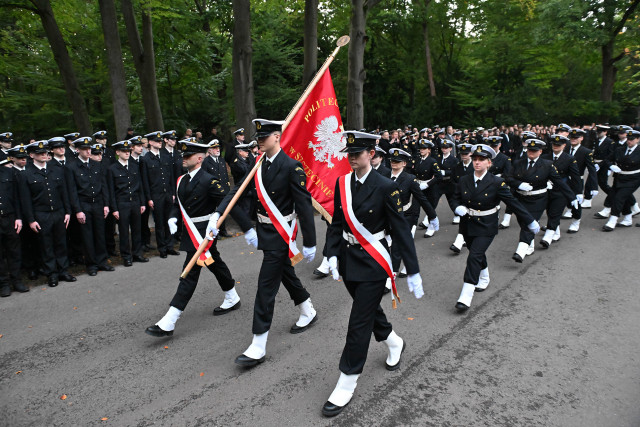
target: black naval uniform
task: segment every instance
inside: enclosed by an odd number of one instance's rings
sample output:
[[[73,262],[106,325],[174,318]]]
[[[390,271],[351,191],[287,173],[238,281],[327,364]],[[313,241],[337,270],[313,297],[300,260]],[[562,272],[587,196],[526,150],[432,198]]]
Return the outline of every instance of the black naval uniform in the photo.
[[[240,182],[247,173],[251,170],[253,166],[249,161],[253,158],[249,155],[245,160],[240,154],[236,153],[235,157],[230,164],[230,170],[234,180],[234,184]],[[253,194],[253,189],[247,188],[236,203],[244,211],[247,216],[251,216],[251,206],[254,195]]]
[[[88,272],[95,272],[99,269],[110,269],[107,265],[108,257],[105,238],[105,223],[104,208],[109,206],[109,196],[107,182],[101,163],[90,160],[84,162],[80,157],[75,161],[70,163],[67,167],[71,174],[74,182],[75,190],[71,197],[76,199],[72,204],[77,206],[78,211],[85,213],[85,223],[79,225],[84,247],[84,258]]]
[[[551,180],[554,189],[561,191],[565,198],[571,201],[575,199],[575,194],[567,184],[560,176],[551,161],[538,157],[533,166],[529,168],[530,162],[528,157],[515,162],[510,173],[506,178],[506,182],[515,189],[516,197],[533,217],[538,222],[547,206],[548,200],[547,181]],[[521,228],[519,241],[525,243],[530,244],[534,238],[535,234],[527,228],[530,223],[519,220],[518,221]],[[525,182],[533,186],[533,192],[541,191],[541,194],[528,195],[525,192],[518,189],[519,185]]]
[[[557,156],[554,152],[541,155],[542,158],[552,162],[560,177],[571,189],[576,194],[581,194],[583,186],[582,181],[575,158],[569,154],[563,151]],[[560,224],[562,214],[566,206],[571,206],[573,217],[579,220],[581,212],[570,204],[575,197],[569,197],[560,189],[558,189],[554,186],[549,192],[547,208],[547,215],[548,219],[547,226],[548,230],[555,230]]]
[[[425,195],[429,201],[431,205],[435,208],[438,202],[438,197],[439,185],[442,181],[442,176],[440,167],[437,160],[430,155],[425,158],[421,158],[416,162],[415,171],[415,175],[419,182],[424,181],[428,184],[427,190],[423,190]]]
[[[492,174],[498,177],[502,177],[507,175],[510,171],[512,166],[511,162],[511,158],[509,157],[501,151],[499,151],[496,156],[492,161],[492,164],[488,171]]]
[[[482,212],[494,209],[503,201],[516,215],[520,224],[530,224],[535,220],[524,206],[514,197],[504,179],[487,172],[476,184],[476,178],[473,173],[460,178],[459,183],[456,187],[456,191],[450,203],[450,208],[454,210],[459,206],[464,206],[469,210],[468,214],[461,217],[459,231],[463,236],[469,251],[464,276],[464,282],[474,285],[478,284],[480,272],[488,267],[486,252],[495,237],[498,233],[499,211],[486,215],[476,215]]]
[[[449,203],[455,191],[455,182],[453,178],[453,172],[459,161],[451,152],[448,157],[439,159],[439,164],[440,170],[444,172],[442,180],[438,186],[438,191],[436,194],[435,204],[432,205],[436,208],[439,201],[443,194]]]
[[[66,231],[68,256],[71,265],[83,262],[83,249],[82,234],[80,230],[80,225],[75,215],[80,209],[77,203],[77,199],[74,195],[76,190],[74,180],[71,172],[67,166],[78,159],[78,155],[76,150],[75,154],[71,153],[70,157],[65,156],[62,160],[53,156],[46,166],[49,168],[60,168],[65,178],[69,200],[71,207],[71,216],[69,224]]]
[[[24,288],[20,281],[21,251],[20,237],[15,228],[15,224],[16,220],[22,220],[22,215],[20,205],[18,182],[22,177],[13,167],[9,168],[0,166],[0,270],[0,288],[7,287],[11,284],[16,290]],[[30,226],[24,220],[23,222],[23,229]]]
[[[63,168],[50,167],[45,166],[42,170],[32,163],[27,163],[23,177],[19,182],[21,205],[23,216],[28,225],[37,221],[41,228],[37,234],[40,245],[43,269],[44,274],[49,277],[50,283],[57,282],[58,277],[66,275],[69,264],[67,253],[65,215],[71,215],[71,208]]]
[[[177,197],[190,218],[204,218],[194,224],[200,234],[204,239],[209,218],[227,193],[222,184],[201,167],[195,171],[184,175],[177,190]],[[170,305],[180,310],[184,311],[197,286],[202,267],[196,263],[185,278],[181,278],[176,292]],[[223,292],[230,291],[235,285],[235,281],[228,267],[222,259],[217,247],[217,238],[208,249],[214,262],[206,267],[214,274]],[[187,266],[197,249],[188,233],[188,227],[184,225],[179,249],[186,251],[186,256],[183,269]],[[252,227],[250,223],[242,222],[244,218],[239,214],[235,206],[230,213],[242,228],[247,230]],[[171,218],[182,218],[177,199],[171,214]]]
[[[390,168],[386,167],[384,163],[384,158],[383,161],[379,164],[380,165],[376,168],[372,166],[372,169],[383,176],[388,178],[391,174],[391,172]]]
[[[566,151],[573,155],[577,163],[580,180],[580,192],[577,194],[584,194],[584,199],[592,199],[591,191],[598,190],[598,180],[592,151],[581,144],[576,150],[574,147],[567,147]],[[581,219],[582,207],[579,207],[576,214],[572,215],[574,219]],[[583,177],[586,169],[588,173],[587,181],[585,183]]]
[[[272,223],[263,222],[268,215],[262,203],[258,201],[257,210],[259,217],[257,225],[258,249],[262,250],[264,255],[258,279],[258,288],[254,307],[253,334],[260,335],[270,330],[276,297],[281,282],[284,285],[295,305],[299,305],[311,297],[297,276],[289,258],[289,248]],[[306,176],[300,163],[287,156],[283,149],[274,156],[272,164],[266,156],[261,166],[264,189],[283,216],[287,216],[295,212],[298,219],[298,225],[303,235],[303,247],[316,247],[316,238],[311,197],[306,187]],[[235,186],[218,207],[216,211],[222,214],[232,198],[246,178],[245,175]],[[251,189],[256,187],[251,183]],[[241,226],[244,232],[246,226]]]
[[[640,186],[640,144],[636,144],[631,154],[627,155],[628,147],[626,144],[617,148],[610,156],[609,161],[611,165],[617,165],[623,172],[614,174],[614,180],[611,192],[611,215],[618,217],[621,215],[627,215],[631,213],[631,208],[635,202],[633,194]]]
[[[147,203],[150,197],[144,184],[145,180],[142,162],[142,156],[139,156],[137,159],[130,155],[129,162],[134,162],[138,167],[141,183],[143,190],[143,202],[145,206],[145,211],[140,214],[140,230],[141,240],[143,248],[143,252],[149,249],[151,238],[151,233],[149,223],[150,212],[151,210]]]
[[[141,207],[145,206],[145,198],[139,169],[136,162],[130,159],[126,168],[119,160],[108,168],[108,181],[111,212],[119,212],[118,226],[120,242],[120,253],[125,263],[130,263],[134,257],[142,257],[141,224]],[[131,242],[128,240],[131,229]]]
[[[166,151],[159,150],[157,155],[150,150],[141,159],[143,184],[145,190],[147,210],[151,210],[154,218],[157,248],[161,256],[166,256],[168,252],[173,251],[173,245],[168,226],[168,220],[171,216],[174,200],[176,181],[174,164]],[[149,206],[148,201],[153,201],[153,210]]]
[[[336,256],[339,262],[339,272],[349,293],[353,299],[346,340],[339,366],[341,372],[348,375],[361,373],[365,364],[372,332],[377,342],[386,340],[392,331],[392,326],[388,321],[380,304],[383,296],[387,275],[384,269],[358,244],[350,244],[343,236],[352,231],[344,218],[338,180],[335,189],[334,203],[335,209],[332,222],[327,233],[327,257]],[[346,184],[351,186],[353,211],[358,221],[374,235],[385,230],[390,230],[394,249],[400,254],[409,275],[419,273],[419,267],[411,232],[402,210],[402,203],[397,184],[379,174],[369,172],[363,183],[356,183],[356,174],[352,174],[350,182]],[[388,250],[387,240],[383,238],[379,241]]]
[[[202,168],[208,173],[214,177],[220,184],[226,192],[230,191],[230,183],[227,169],[227,165],[224,158],[221,156],[207,156],[202,163]]]
[[[607,196],[605,200],[604,206],[611,207],[611,204],[609,194],[611,193],[612,189],[608,182],[609,175],[608,175],[610,163],[610,158],[618,146],[611,138],[606,136],[602,139],[596,140],[594,143],[593,155],[594,163],[598,165],[597,177],[598,185]]]

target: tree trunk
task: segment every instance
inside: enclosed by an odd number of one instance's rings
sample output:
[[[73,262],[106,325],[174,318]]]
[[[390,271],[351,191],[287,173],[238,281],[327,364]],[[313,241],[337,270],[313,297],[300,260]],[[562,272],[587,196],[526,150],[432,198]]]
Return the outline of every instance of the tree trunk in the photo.
[[[307,86],[309,82],[313,79],[318,68],[317,66],[318,54],[318,33],[317,29],[318,21],[318,0],[305,0],[305,11],[304,34],[304,56],[303,79],[303,86]]]
[[[252,129],[252,121],[256,116],[254,97],[254,89],[252,71],[252,53],[251,30],[250,7],[250,0],[233,0],[233,16],[234,16],[232,69],[234,96],[234,106],[237,126],[247,129]],[[269,117],[269,119],[281,119],[277,118]]]
[[[142,26],[143,36],[141,40],[137,25],[132,2],[131,0],[122,0],[122,9],[130,47],[134,63],[135,68],[139,78],[141,89],[142,99],[145,111],[147,130],[164,130],[162,114],[160,107],[156,81],[155,58],[153,44],[153,39],[152,22],[148,7],[143,4],[142,21]]]
[[[131,124],[131,116],[126,84],[126,77],[124,67],[116,14],[116,10],[114,0],[99,0],[99,4],[107,58],[115,124],[116,130],[116,139],[120,140],[124,138],[128,128]]]
[[[366,41],[366,19],[365,0],[352,0],[352,5],[350,31],[350,40],[348,52],[348,74],[347,97],[347,129],[356,130],[363,128],[364,122],[363,93],[363,88],[366,75],[364,67],[364,53]]]
[[[65,42],[58,26],[49,0],[30,0],[35,7],[41,20],[47,38],[50,45],[64,85],[68,101],[72,110],[75,123],[79,132],[84,135],[90,135],[92,131],[90,120],[85,100],[82,96],[70,56],[66,47]]]
[[[436,91],[434,82],[431,55],[429,39],[428,24],[428,11],[427,13],[428,6],[431,0],[425,0],[425,15],[423,25],[423,34],[425,46],[426,65],[427,69],[429,85],[430,89],[430,96],[435,99],[436,96]]]
[[[614,41],[612,40],[601,47],[602,53],[602,80],[600,101],[608,103],[612,101],[613,90],[617,71],[613,57]]]

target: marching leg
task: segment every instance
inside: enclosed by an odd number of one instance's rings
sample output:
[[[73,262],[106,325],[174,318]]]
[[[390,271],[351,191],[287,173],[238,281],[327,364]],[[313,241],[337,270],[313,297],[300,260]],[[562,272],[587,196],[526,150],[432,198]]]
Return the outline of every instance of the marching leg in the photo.
[[[244,353],[235,359],[235,363],[244,367],[251,367],[264,362],[266,353],[266,345],[269,331],[259,334],[254,334],[251,344]]]

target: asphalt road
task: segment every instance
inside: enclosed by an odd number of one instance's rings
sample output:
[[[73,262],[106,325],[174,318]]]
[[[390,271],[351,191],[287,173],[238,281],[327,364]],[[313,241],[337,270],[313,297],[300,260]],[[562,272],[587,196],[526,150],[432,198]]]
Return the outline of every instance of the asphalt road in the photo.
[[[618,229],[609,234],[599,231],[605,221],[592,218],[603,202],[599,195],[576,235],[566,235],[567,221],[562,222],[562,240],[547,250],[539,249],[521,265],[510,259],[518,241],[514,220],[511,228],[500,232],[489,251],[491,284],[483,294],[477,294],[469,311],[461,316],[453,308],[461,288],[466,252],[456,257],[448,248],[458,230],[444,201],[439,207],[442,228],[431,240],[416,236],[426,295],[417,301],[407,292],[405,279],[399,281],[402,303],[393,311],[388,296],[382,302],[389,319],[408,345],[399,371],[385,371],[385,346],[374,341],[354,398],[343,414],[329,421],[319,412],[339,376],[338,363],[345,336],[351,300],[339,281],[312,279],[312,271],[321,261],[296,266],[320,316],[316,325],[305,333],[293,336],[288,331],[299,315],[283,289],[278,296],[265,363],[249,371],[237,367],[233,361],[251,342],[252,307],[262,253],[248,247],[241,236],[218,243],[238,283],[243,308],[224,316],[212,317],[212,310],[224,298],[212,274],[203,270],[200,285],[171,339],[156,339],[143,333],[165,313],[176,286],[184,257],[154,258],[148,263],[125,267],[51,288],[39,284],[26,294],[15,294],[0,301],[0,424],[4,426],[134,425],[223,425],[298,426],[319,425],[370,426],[462,425],[485,426],[640,426],[640,324],[638,266],[640,228]],[[324,241],[325,223],[316,221],[320,248]]]

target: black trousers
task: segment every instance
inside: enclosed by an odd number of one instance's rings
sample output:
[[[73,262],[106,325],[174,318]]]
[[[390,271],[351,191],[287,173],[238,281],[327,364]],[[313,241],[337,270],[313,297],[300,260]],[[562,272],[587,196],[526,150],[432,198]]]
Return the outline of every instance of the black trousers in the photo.
[[[421,190],[424,192],[423,193],[434,209],[437,207],[438,199],[438,190],[434,187],[429,186],[426,190]]]
[[[146,245],[150,245],[151,233],[149,225],[150,212],[151,210],[147,203],[145,212],[140,215],[141,221],[141,240],[142,244]]]
[[[539,221],[547,205],[548,193],[544,193],[540,195],[528,196],[518,195],[517,198],[537,222]],[[520,219],[518,221],[521,229],[518,241],[530,244],[536,235],[528,229],[528,224],[523,223]]]
[[[547,212],[548,221],[547,222],[547,228],[551,230],[555,230],[560,224],[561,218],[565,208],[568,204],[567,199],[560,193],[554,192],[552,191],[548,199]]]
[[[81,224],[78,222],[76,217],[72,213],[69,224],[66,230],[67,242],[68,258],[76,262],[82,262],[83,258],[83,250],[82,233],[80,229]]]
[[[448,180],[444,182],[441,182],[436,190],[435,195],[436,199],[435,199],[434,203],[431,203],[434,209],[436,209],[440,199],[442,195],[446,196],[448,202],[452,201],[455,191],[455,184],[452,180]]]
[[[196,264],[190,271],[187,277],[180,279],[177,291],[171,301],[170,305],[180,310],[184,311],[192,296],[197,286],[202,267]],[[209,250],[214,261],[213,263],[207,266],[208,270],[212,272],[216,278],[221,288],[225,292],[231,290],[234,286],[235,282],[227,265],[222,259],[214,241],[214,243]],[[195,251],[188,251],[184,262],[183,269],[185,268],[195,253]]]
[[[604,207],[611,207],[611,201],[610,194],[612,191],[612,187],[608,183],[608,173],[609,169],[602,167],[597,171],[597,179],[599,188],[608,196],[605,198]]]
[[[362,373],[367,356],[372,332],[377,342],[386,340],[392,331],[392,326],[388,321],[380,304],[385,286],[386,279],[376,280],[377,281],[362,282],[344,281],[346,287],[353,300],[349,321],[345,346],[340,359],[339,368],[342,373],[349,375]]]
[[[283,244],[282,249],[276,250],[263,250],[263,260],[258,279],[258,285],[254,307],[253,325],[252,330],[253,334],[261,334],[269,331],[272,321],[276,297],[281,283],[282,283],[296,306],[308,299],[310,295],[304,287],[298,277],[296,276],[294,268],[291,264],[288,253],[288,247]]]
[[[48,276],[52,276],[56,277],[60,274],[66,274],[69,264],[67,252],[66,237],[66,230],[64,222],[64,218],[65,214],[63,210],[52,212],[35,212],[34,216],[41,228],[37,234],[40,247],[44,274]]]
[[[97,271],[98,266],[106,264],[108,259],[105,237],[105,229],[104,206],[100,203],[81,202],[81,206],[86,218],[85,224],[80,224],[80,229],[82,237],[84,249],[84,257],[86,266],[88,271]]]
[[[392,262],[392,268],[394,272],[398,272],[400,267],[401,261],[402,261],[398,246],[392,244],[390,250],[390,254]],[[420,217],[413,215],[409,216],[405,215],[405,218],[410,227],[416,226]]]
[[[23,227],[19,235],[21,242],[22,266],[23,268],[29,271],[38,271],[41,267],[41,251],[39,245],[39,240],[38,235],[32,231],[26,220],[23,220]]]
[[[8,285],[10,279],[12,284],[20,283],[21,251],[20,238],[15,229],[15,221],[16,219],[14,214],[0,216],[0,285]]]
[[[477,285],[479,279],[480,271],[488,267],[486,256],[486,253],[495,236],[475,236],[463,235],[469,251],[464,274],[464,282],[470,284]]]
[[[154,208],[152,211],[155,224],[155,231],[157,247],[160,254],[166,254],[168,250],[173,249],[173,244],[169,230],[168,223],[168,219],[170,218],[173,201],[172,195],[166,193],[152,199],[154,204]],[[144,220],[143,222],[143,231],[144,229]],[[143,234],[143,243],[145,238]]]
[[[115,229],[117,222],[111,211],[105,220],[105,240],[108,253],[114,254],[116,252],[115,235]]]
[[[133,256],[142,256],[141,225],[141,221],[140,204],[131,202],[118,202],[119,216],[118,225],[120,244],[120,254],[123,259],[131,260]],[[131,231],[131,243],[129,240],[129,231]]]
[[[636,202],[635,198],[633,194],[640,186],[640,179],[637,178],[632,181],[628,181],[621,183],[614,180],[614,186],[612,187],[612,191],[610,195],[612,199],[611,214],[613,216],[627,215],[631,213],[631,208]]]

